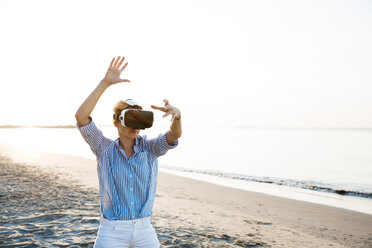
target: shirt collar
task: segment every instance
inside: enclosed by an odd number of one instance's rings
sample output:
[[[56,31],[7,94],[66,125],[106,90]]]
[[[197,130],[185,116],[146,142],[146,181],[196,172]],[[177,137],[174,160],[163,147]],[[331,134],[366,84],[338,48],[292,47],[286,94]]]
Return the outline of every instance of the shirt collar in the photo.
[[[134,148],[133,148],[136,155],[140,150],[140,139],[142,138],[139,134],[136,138],[134,146]],[[117,147],[119,150],[123,150],[124,151],[122,147],[119,144],[119,138],[117,138],[114,142]]]

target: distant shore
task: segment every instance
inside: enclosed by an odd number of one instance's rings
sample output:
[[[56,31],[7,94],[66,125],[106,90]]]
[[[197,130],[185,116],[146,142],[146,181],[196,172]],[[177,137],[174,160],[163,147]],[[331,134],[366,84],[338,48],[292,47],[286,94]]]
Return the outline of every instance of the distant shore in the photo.
[[[190,247],[197,247],[201,245],[213,247],[360,247],[372,247],[372,215],[365,214],[337,208],[278,197],[220,186],[195,180],[159,172],[156,200],[154,204],[153,223],[161,243],[165,247],[174,247],[184,244]],[[18,150],[12,150],[6,146],[1,146],[0,153],[8,164],[8,169],[22,167],[21,175],[31,174],[25,182],[42,177],[47,181],[49,174],[51,182],[55,181],[53,175],[57,175],[61,183],[65,181],[64,191],[70,192],[67,187],[94,192],[95,198],[88,201],[97,201],[98,185],[95,161],[74,156],[46,153],[39,153],[25,154]],[[7,187],[2,194],[11,197],[22,186],[17,183],[11,187]],[[91,211],[96,213],[95,221],[89,222],[98,228],[97,220],[99,208],[97,204]],[[7,174],[7,185],[11,185],[8,181],[23,182]],[[27,172],[28,167],[39,168],[37,174],[33,171]],[[4,181],[4,172],[1,170],[1,180]],[[95,233],[92,229],[90,239],[94,238]],[[29,191],[33,187],[23,187]],[[75,202],[70,197],[68,202]],[[58,212],[58,208],[52,211]],[[74,224],[70,223],[72,229]]]
[[[76,126],[72,125],[55,125],[57,126],[52,125],[48,126],[38,125],[33,125],[29,126],[25,125],[1,125],[0,128],[76,128]]]
[[[307,131],[315,130],[338,131],[372,131],[372,127],[283,127],[277,126],[279,127],[272,126],[274,127],[266,126],[250,126],[240,125],[238,126],[231,127],[217,126],[213,127],[207,126],[188,126],[191,128],[207,128],[205,129],[214,128],[228,128],[251,129],[271,129],[276,130],[274,129],[287,130],[309,130]],[[69,124],[71,125],[0,125],[0,128],[55,128],[77,128],[75,127],[77,126]],[[100,124],[100,126],[113,126],[110,124]],[[165,126],[157,126],[160,127],[169,127],[164,125]]]

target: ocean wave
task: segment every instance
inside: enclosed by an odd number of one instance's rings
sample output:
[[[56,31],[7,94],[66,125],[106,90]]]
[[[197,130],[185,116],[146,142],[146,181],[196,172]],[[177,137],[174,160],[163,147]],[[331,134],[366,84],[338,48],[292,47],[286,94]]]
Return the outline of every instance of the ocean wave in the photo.
[[[211,170],[200,170],[184,168],[164,165],[162,165],[161,168],[178,171],[192,173],[210,175],[225,178],[253,182],[285,186],[304,189],[338,194],[339,195],[345,195],[372,199],[372,192],[348,188],[344,185],[329,184],[322,182],[307,180],[309,181],[303,181],[291,179],[287,179],[271,177],[262,177],[245,175],[241,174],[233,173]]]

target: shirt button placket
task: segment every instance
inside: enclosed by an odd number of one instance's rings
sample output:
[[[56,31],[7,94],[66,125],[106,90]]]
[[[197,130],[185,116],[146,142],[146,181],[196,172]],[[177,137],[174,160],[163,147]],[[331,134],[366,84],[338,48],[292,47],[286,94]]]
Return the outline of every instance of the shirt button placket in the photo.
[[[133,189],[133,184],[134,186],[133,177],[131,173],[130,178],[131,179],[130,182],[131,198],[132,199],[131,204],[131,209],[132,211],[130,212],[134,213],[134,205],[133,198],[134,200]],[[136,217],[133,215],[132,218],[133,219]]]

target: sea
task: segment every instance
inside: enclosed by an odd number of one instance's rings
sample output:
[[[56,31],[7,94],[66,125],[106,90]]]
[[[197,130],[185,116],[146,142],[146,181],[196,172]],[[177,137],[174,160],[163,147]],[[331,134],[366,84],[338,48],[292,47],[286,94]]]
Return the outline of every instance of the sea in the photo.
[[[234,188],[305,201],[342,208],[365,213],[372,214],[372,129],[366,128],[343,129],[339,128],[287,128],[217,127],[213,128],[199,127],[184,127],[182,136],[176,149],[170,150],[166,155],[159,158],[159,171]],[[12,145],[31,151],[39,151],[78,156],[95,160],[95,157],[76,128],[47,128],[25,127],[23,128],[0,128],[0,143]],[[141,131],[140,135],[146,135],[151,138],[167,131],[168,127],[155,127],[150,129]],[[117,131],[114,126],[98,125],[106,137],[113,139],[117,139]]]

